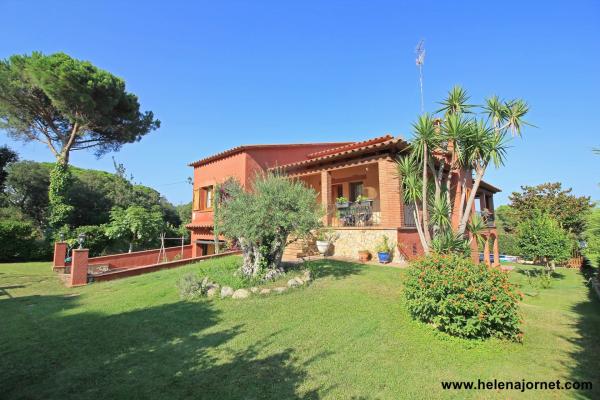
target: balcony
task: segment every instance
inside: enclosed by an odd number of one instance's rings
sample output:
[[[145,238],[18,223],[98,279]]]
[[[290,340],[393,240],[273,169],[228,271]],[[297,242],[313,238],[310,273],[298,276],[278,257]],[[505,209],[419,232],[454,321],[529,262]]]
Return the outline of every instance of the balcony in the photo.
[[[330,222],[330,226],[335,227],[362,227],[375,226],[380,224],[380,213],[374,211],[373,203],[372,199],[367,201],[337,204],[328,206],[327,215]]]
[[[477,213],[482,219],[484,223],[485,226],[489,228],[494,228],[495,226],[495,218],[494,213],[486,209],[482,211]]]

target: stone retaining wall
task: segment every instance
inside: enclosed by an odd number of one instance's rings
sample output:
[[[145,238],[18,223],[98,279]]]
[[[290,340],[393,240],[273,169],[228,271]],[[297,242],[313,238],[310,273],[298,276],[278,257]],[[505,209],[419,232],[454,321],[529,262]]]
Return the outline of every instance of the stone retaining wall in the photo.
[[[358,251],[364,249],[369,250],[376,260],[377,254],[375,250],[377,246],[381,241],[383,235],[387,236],[390,244],[396,244],[392,262],[403,262],[404,258],[398,250],[397,244],[398,234],[396,228],[369,228],[354,227],[350,228],[337,228],[333,229],[340,235],[333,245],[333,255],[341,257],[358,258]]]

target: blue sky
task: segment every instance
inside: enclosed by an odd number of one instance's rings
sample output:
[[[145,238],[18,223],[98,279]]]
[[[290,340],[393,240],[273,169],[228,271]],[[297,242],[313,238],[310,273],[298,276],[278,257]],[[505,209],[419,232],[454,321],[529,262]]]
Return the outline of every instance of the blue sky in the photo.
[[[205,2],[177,1],[38,1],[0,0],[0,58],[36,50],[46,53],[62,51],[114,73],[126,80],[128,90],[138,94],[144,110],[153,110],[163,126],[136,144],[126,146],[114,155],[139,182],[156,188],[175,203],[191,201],[191,188],[185,181],[192,171],[186,163],[240,144],[359,140],[389,133],[410,138],[410,125],[419,113],[418,75],[414,60],[414,47],[421,37],[426,40],[425,103],[430,112],[454,84],[461,84],[470,91],[474,104],[491,94],[524,98],[532,105],[529,120],[540,128],[525,130],[523,139],[513,140],[506,167],[488,172],[486,180],[504,189],[496,198],[496,205],[506,203],[508,195],[520,186],[558,180],[578,193],[600,199],[600,156],[593,155],[592,148],[600,146],[600,3],[596,1],[409,2],[351,1],[219,1]],[[0,144],[7,143],[26,159],[52,161],[50,151],[41,145],[13,143],[0,132]],[[75,166],[113,171],[111,155],[98,160],[90,153],[75,152],[70,159]]]

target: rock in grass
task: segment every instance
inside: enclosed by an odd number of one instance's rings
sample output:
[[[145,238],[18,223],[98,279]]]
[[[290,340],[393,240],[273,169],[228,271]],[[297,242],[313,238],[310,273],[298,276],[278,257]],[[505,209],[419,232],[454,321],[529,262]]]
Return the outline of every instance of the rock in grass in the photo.
[[[312,280],[312,276],[310,271],[309,270],[305,270],[303,274],[303,280],[306,282],[308,282]]]
[[[244,299],[250,296],[250,292],[246,289],[238,289],[233,293],[232,298],[237,299]]]
[[[262,295],[265,295],[270,294],[271,290],[272,289],[266,288],[262,288],[264,289],[261,289],[259,293]]]
[[[295,280],[299,285],[303,285],[305,283],[301,277],[299,276],[298,276],[294,278]]]
[[[221,298],[229,297],[233,295],[234,291],[231,287],[225,286],[226,287],[222,287],[221,290],[220,294]]]
[[[274,292],[278,293],[282,293],[286,291],[288,289],[285,287],[276,287],[272,289]]]
[[[253,287],[249,289],[251,290],[250,291],[253,293],[258,293],[259,291],[258,287]]]
[[[298,279],[294,278],[289,280],[288,279],[287,286],[293,288],[291,287],[296,287],[302,285],[296,280]]]
[[[218,294],[218,288],[216,287],[212,287],[208,289],[206,293],[207,297],[211,298]]]

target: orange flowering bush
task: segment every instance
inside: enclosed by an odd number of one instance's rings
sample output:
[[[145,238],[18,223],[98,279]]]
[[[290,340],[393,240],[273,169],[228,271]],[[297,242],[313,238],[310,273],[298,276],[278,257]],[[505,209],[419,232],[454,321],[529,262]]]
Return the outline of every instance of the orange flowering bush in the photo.
[[[521,295],[508,280],[507,273],[497,268],[490,268],[483,264],[475,264],[468,259],[454,255],[443,256],[433,255],[414,261],[409,269],[405,293],[409,310],[413,317],[424,322],[433,324],[439,329],[451,335],[464,338],[477,339],[495,337],[517,341],[521,341],[522,336],[518,304]]]

